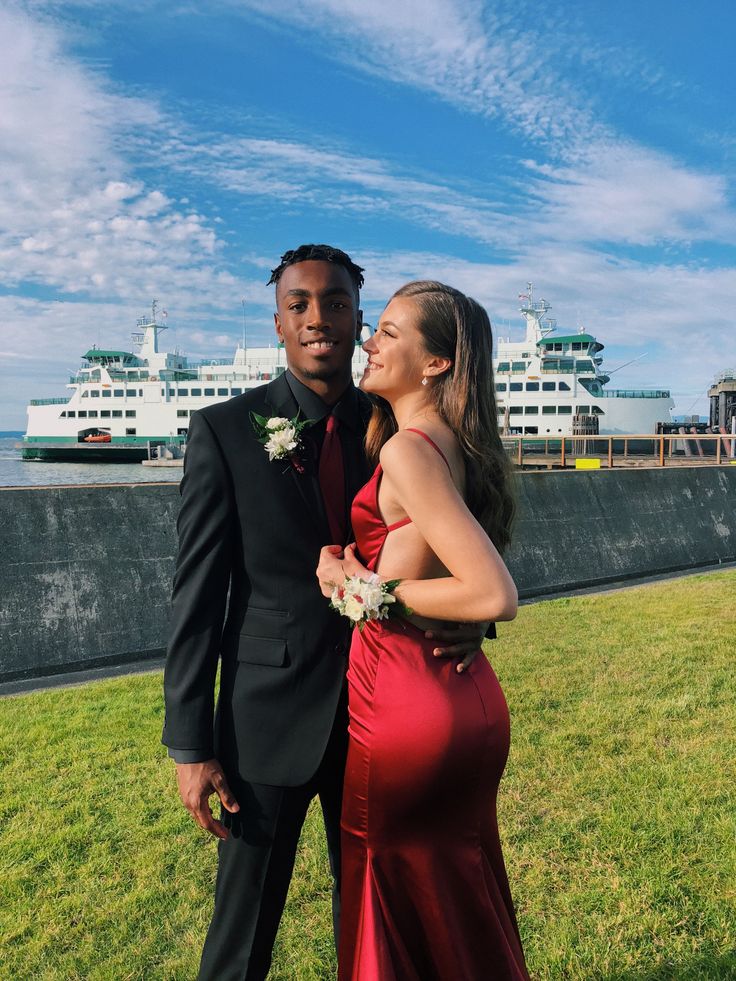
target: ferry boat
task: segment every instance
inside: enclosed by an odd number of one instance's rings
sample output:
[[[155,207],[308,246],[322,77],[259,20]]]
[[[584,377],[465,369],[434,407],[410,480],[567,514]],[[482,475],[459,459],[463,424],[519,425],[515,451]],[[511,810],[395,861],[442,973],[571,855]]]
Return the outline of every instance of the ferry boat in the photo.
[[[132,340],[133,351],[92,348],[83,355],[83,364],[69,380],[70,398],[32,399],[28,407],[28,427],[22,443],[22,456],[25,460],[107,462],[139,462],[157,453],[159,447],[183,452],[190,413],[214,403],[223,401],[269,381],[286,369],[285,355],[282,346],[252,348],[239,345],[232,360],[208,360],[192,363],[178,351],[165,353],[159,349],[159,337],[168,324],[158,322],[155,300],[150,315],[139,319]],[[352,366],[355,379],[361,378],[368,358],[358,347]]]
[[[248,347],[239,344],[232,360],[207,360],[191,364],[180,351],[164,352],[159,349],[159,337],[168,324],[158,322],[155,300],[150,315],[138,320],[131,351],[90,348],[83,357],[83,364],[69,380],[70,397],[32,400],[28,407],[28,427],[22,443],[22,457],[27,460],[108,462],[144,460],[161,445],[182,453],[191,413],[206,406],[236,396],[281,374],[287,366],[282,346]],[[509,435],[569,436],[578,433],[580,425],[595,421],[601,434],[655,433],[657,421],[670,421],[673,402],[667,390],[610,390],[599,353],[605,346],[585,331],[567,335],[556,335],[556,323],[547,316],[551,306],[545,299],[534,301],[531,284],[520,298],[527,331],[523,342],[500,338],[494,363],[499,429]],[[368,358],[358,345],[353,360],[353,376],[357,383],[362,376]]]
[[[544,438],[595,433],[614,435],[656,433],[657,422],[669,422],[674,402],[669,391],[660,389],[611,389],[607,387],[610,377],[602,368],[603,343],[582,328],[571,334],[557,333],[557,322],[548,316],[551,306],[545,299],[534,300],[532,283],[527,285],[527,292],[518,296],[522,303],[520,311],[527,325],[523,341],[499,338],[494,366],[499,428],[504,435],[537,435]]]

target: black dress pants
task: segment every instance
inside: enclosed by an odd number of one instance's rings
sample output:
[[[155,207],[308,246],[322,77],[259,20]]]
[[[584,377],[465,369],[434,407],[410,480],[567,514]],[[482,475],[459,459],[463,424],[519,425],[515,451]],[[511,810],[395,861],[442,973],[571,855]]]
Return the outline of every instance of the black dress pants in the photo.
[[[270,968],[273,946],[288,892],[299,838],[309,804],[315,796],[319,796],[325,825],[330,866],[333,879],[332,910],[336,945],[339,927],[340,822],[342,788],[347,748],[347,713],[341,703],[321,765],[310,781],[303,786],[286,788],[246,782],[236,777],[231,779],[230,786],[240,806],[236,815],[223,811],[223,822],[230,826],[229,838],[218,843],[218,870],[215,894],[215,907],[203,950],[198,981],[264,981]]]

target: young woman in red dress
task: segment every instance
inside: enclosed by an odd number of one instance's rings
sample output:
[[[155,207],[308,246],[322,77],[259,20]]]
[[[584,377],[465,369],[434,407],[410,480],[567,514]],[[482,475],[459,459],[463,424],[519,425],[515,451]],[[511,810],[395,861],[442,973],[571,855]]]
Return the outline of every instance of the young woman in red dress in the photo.
[[[318,574],[325,596],[347,576],[378,574],[383,581],[401,579],[394,592],[408,615],[367,622],[354,631],[349,666],[350,743],[342,813],[343,851],[339,977],[341,981],[517,981],[528,978],[499,841],[495,799],[509,750],[509,715],[502,690],[488,661],[481,654],[467,667],[434,657],[433,642],[424,635],[440,622],[512,620],[517,610],[517,590],[501,556],[509,540],[513,507],[506,459],[498,433],[493,379],[491,326],[484,308],[460,292],[435,281],[404,285],[390,300],[371,339],[363,346],[370,358],[360,387],[377,398],[366,446],[378,466],[355,499],[351,513],[356,546],[323,549]]]

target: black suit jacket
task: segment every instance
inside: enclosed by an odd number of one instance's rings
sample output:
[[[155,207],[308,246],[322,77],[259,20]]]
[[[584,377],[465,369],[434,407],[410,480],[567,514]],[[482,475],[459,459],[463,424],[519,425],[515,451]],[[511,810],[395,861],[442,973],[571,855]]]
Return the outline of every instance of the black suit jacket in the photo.
[[[308,781],[319,765],[334,721],[343,686],[349,637],[349,621],[330,610],[314,574],[320,548],[331,540],[317,480],[318,443],[325,424],[305,431],[304,474],[286,460],[270,461],[251,424],[250,413],[293,418],[300,411],[285,374],[268,384],[191,416],[178,522],[179,548],[172,599],[172,619],[165,674],[166,712],[163,741],[172,751],[192,751],[200,759],[216,756],[228,771],[253,782],[295,787]],[[368,477],[362,442],[371,407],[366,396],[351,387],[336,412],[347,404],[358,426],[341,426],[348,503]],[[212,709],[218,658],[222,663],[217,714]]]

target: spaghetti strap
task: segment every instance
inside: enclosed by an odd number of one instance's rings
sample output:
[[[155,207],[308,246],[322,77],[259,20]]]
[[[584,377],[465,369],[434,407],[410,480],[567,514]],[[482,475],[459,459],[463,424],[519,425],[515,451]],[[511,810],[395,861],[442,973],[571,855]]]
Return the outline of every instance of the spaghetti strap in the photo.
[[[415,428],[407,427],[406,431],[413,432],[419,435],[437,451],[444,461],[452,475],[452,471],[449,462],[440,448],[434,440],[427,434],[421,430]]]

